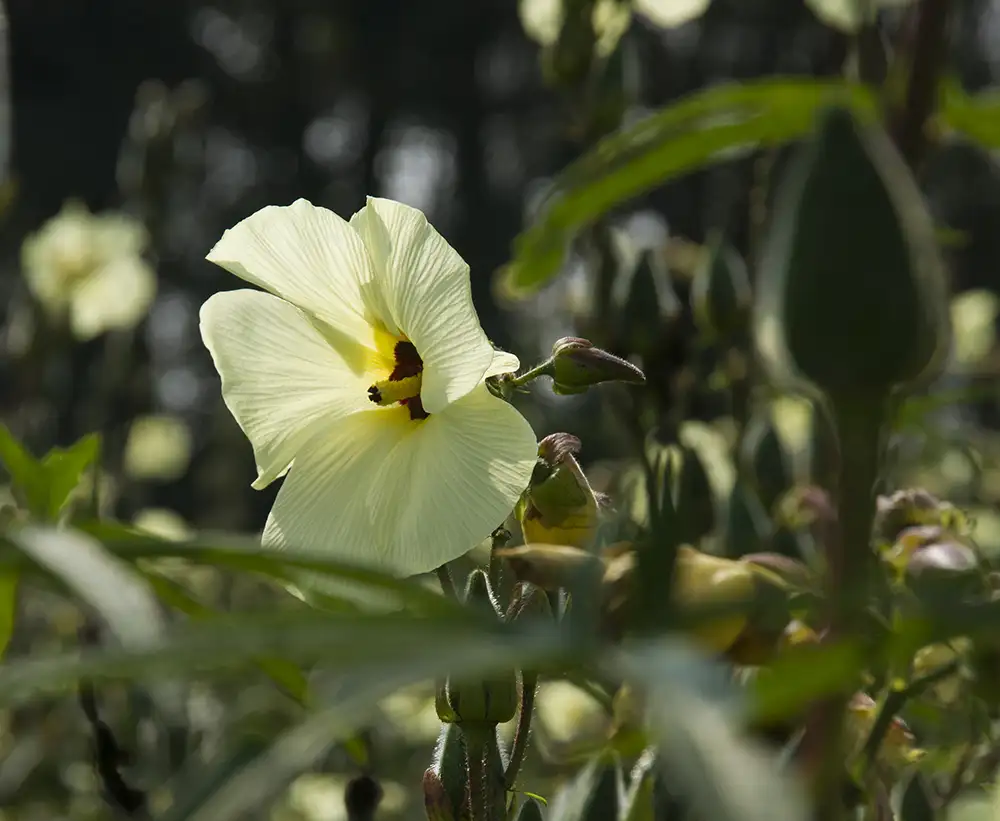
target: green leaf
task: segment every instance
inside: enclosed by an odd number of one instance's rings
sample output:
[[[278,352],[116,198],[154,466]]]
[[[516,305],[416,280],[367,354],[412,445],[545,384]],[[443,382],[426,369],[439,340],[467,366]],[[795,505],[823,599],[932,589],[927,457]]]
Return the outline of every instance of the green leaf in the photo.
[[[52,520],[56,519],[72,493],[76,489],[85,470],[96,462],[100,451],[100,437],[95,434],[88,434],[66,449],[53,449],[43,457],[42,464],[47,482],[46,517]]]
[[[725,670],[701,657],[679,642],[662,641],[628,648],[610,660],[609,668],[623,674],[645,692],[651,730],[659,742],[665,783],[672,792],[687,798],[696,816],[721,821],[803,821],[810,816],[801,786],[791,776],[780,771],[776,756],[739,734],[740,709]]]
[[[18,575],[11,573],[2,573],[0,577],[0,658],[2,658],[13,634],[15,624],[17,599]]]
[[[139,648],[155,646],[164,630],[162,615],[149,585],[130,567],[108,553],[96,540],[79,532],[29,526],[10,534],[10,539],[26,555],[61,581],[87,604],[99,613],[109,628],[126,648]]]
[[[150,681],[163,676],[238,670],[253,666],[261,658],[281,657],[301,664],[334,661],[339,674],[370,670],[390,661],[434,666],[424,679],[449,674],[488,675],[524,665],[548,669],[553,664],[569,664],[579,659],[583,648],[555,625],[536,625],[529,630],[487,621],[457,605],[451,613],[430,615],[403,613],[339,616],[312,611],[228,617],[179,627],[164,636],[153,646],[143,648],[107,647],[71,654],[35,657],[0,665],[0,705],[16,703],[67,687],[82,679],[139,679]]]
[[[45,472],[42,466],[21,444],[12,434],[7,427],[0,423],[0,458],[15,488],[23,498],[24,503],[32,513],[38,514],[45,508],[46,492]]]
[[[152,571],[145,571],[144,576],[161,601],[194,619],[205,620],[219,617],[220,614],[194,599],[181,585],[162,575]],[[308,679],[301,669],[292,663],[280,658],[263,658],[256,661],[257,666],[282,690],[301,705],[306,706],[310,700]],[[351,750],[352,756],[363,755],[363,751],[355,743]]]
[[[111,553],[128,561],[159,558],[178,558],[189,562],[260,574],[285,582],[294,582],[302,571],[349,583],[359,590],[367,589],[388,595],[392,605],[427,612],[451,612],[451,604],[441,595],[412,580],[399,579],[384,573],[294,548],[271,551],[263,549],[259,540],[222,534],[201,534],[190,540],[164,540],[119,523],[99,522],[77,523],[80,530],[100,540]],[[358,611],[355,603],[345,600],[337,608],[346,614]],[[0,568],[18,559],[0,552]],[[318,597],[336,607],[339,600],[326,594]]]
[[[812,128],[816,113],[833,100],[846,101],[861,112],[873,111],[872,95],[863,87],[838,81],[798,80],[768,80],[734,85],[724,85],[694,93],[629,128],[600,142],[595,148],[572,164],[556,179],[533,224],[515,240],[513,260],[504,275],[505,286],[515,295],[533,292],[556,274],[574,234],[613,208],[664,183],[706,166],[732,159],[738,153],[764,146],[777,146],[799,138]]]
[[[942,106],[941,117],[944,123],[985,149],[993,149],[1000,148],[1000,93],[994,90],[972,95],[967,94],[957,82],[944,82],[942,86]]]

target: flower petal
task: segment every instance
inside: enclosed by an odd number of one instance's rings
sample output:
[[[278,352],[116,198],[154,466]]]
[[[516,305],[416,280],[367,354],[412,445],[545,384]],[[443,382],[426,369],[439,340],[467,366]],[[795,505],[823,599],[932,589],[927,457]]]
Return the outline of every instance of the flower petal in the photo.
[[[73,290],[70,299],[70,322],[72,331],[77,338],[88,339],[108,330],[133,327],[144,318],[155,295],[157,285],[156,274],[140,257],[121,257],[96,270]]]
[[[412,422],[404,408],[396,408],[357,414],[315,435],[296,460],[276,500],[264,531],[263,544],[276,548],[294,546],[394,572],[402,577],[428,571],[464,554],[487,537],[507,517],[529,481],[538,446],[530,426],[512,406],[494,397],[481,385],[443,411],[421,422]]]
[[[513,354],[499,350],[494,350],[493,355],[493,360],[485,372],[484,377],[490,377],[510,373],[515,373],[520,367],[520,362],[517,356]]]
[[[435,414],[466,394],[480,382],[493,357],[493,351],[481,326],[472,299],[468,265],[417,209],[389,200],[369,197],[366,207],[354,216],[351,222],[367,245],[375,270],[385,308],[400,331],[414,344],[424,363],[421,399],[427,413]]]
[[[371,280],[372,272],[370,261],[363,243],[345,220],[331,211],[300,199],[289,206],[267,206],[228,229],[206,258],[244,280],[267,290],[371,347],[371,321],[363,295],[363,285]]]
[[[200,309],[200,332],[220,375],[224,401],[253,446],[259,476],[252,486],[263,489],[286,469],[319,426],[328,425],[340,417],[371,408],[367,393],[369,370],[365,362],[370,352],[349,340],[334,338],[299,308],[272,295],[247,289],[214,294]]]

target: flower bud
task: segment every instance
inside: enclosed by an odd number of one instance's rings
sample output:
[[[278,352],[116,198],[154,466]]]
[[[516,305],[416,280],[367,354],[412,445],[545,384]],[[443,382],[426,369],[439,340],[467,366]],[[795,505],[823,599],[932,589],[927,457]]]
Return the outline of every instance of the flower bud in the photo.
[[[933,227],[921,193],[887,136],[880,130],[859,125],[849,110],[835,107],[822,116],[816,136],[802,149],[779,188],[774,223],[768,237],[759,281],[755,333],[762,357],[780,376],[802,376],[830,395],[881,399],[896,388],[928,377],[937,372],[950,341],[947,289]]]
[[[727,506],[724,538],[726,555],[732,558],[737,558],[746,554],[760,551],[765,548],[769,540],[771,525],[768,515],[758,499],[742,481],[737,480],[730,493]]]
[[[920,488],[911,488],[897,491],[888,496],[879,496],[877,500],[877,508],[874,528],[877,541],[891,544],[895,542],[903,530],[910,527],[922,525],[932,525],[947,527],[961,523],[961,517],[951,503],[942,501],[927,491]]]
[[[552,816],[563,821],[606,821],[619,818],[620,782],[621,778],[620,767],[617,757],[612,753],[604,752],[589,761],[575,777],[557,793],[552,806]]]
[[[711,340],[724,341],[732,340],[745,330],[749,318],[752,299],[749,277],[746,264],[734,248],[716,237],[709,244],[706,255],[694,276],[691,287],[691,301],[696,323],[700,332]]]
[[[552,592],[564,587],[572,586],[573,581],[583,573],[598,569],[601,563],[599,558],[582,549],[563,545],[530,544],[512,548],[505,548],[497,553],[508,561],[519,581],[528,582],[544,590]]]
[[[550,623],[554,616],[549,599],[541,587],[529,582],[522,582],[517,584],[505,618],[508,623],[524,623],[528,624],[541,622]]]
[[[544,821],[540,803],[535,799],[527,796],[519,808],[514,821]]]
[[[914,550],[906,566],[906,577],[908,585],[920,599],[942,603],[982,591],[986,585],[975,552],[967,546],[956,542],[943,542],[921,546]]]
[[[353,821],[372,821],[375,817],[377,809],[383,798],[383,791],[381,786],[373,777],[366,775],[361,775],[350,780],[346,786],[344,794],[344,801],[347,817]]]
[[[528,488],[518,507],[518,513],[525,541],[530,544],[566,545],[581,548],[590,546],[599,525],[599,507],[597,499],[574,455],[580,448],[580,441],[566,433],[558,433],[545,437],[539,444],[539,457]]]
[[[968,653],[971,646],[967,638],[956,638],[949,644],[936,644],[923,647],[915,654],[913,662],[913,677],[918,678],[926,676],[954,662],[960,662]],[[954,674],[938,681],[930,688],[928,695],[940,704],[946,706],[957,704],[962,694],[963,686],[963,677],[960,670],[956,670]]]
[[[683,545],[679,550],[675,570],[675,593],[678,606],[682,608],[700,608],[715,605],[736,604],[752,600],[756,591],[754,574],[748,564],[703,553]],[[692,635],[699,644],[710,651],[722,653],[732,646],[747,625],[747,615],[718,616],[693,628]]]
[[[618,273],[612,291],[611,297],[615,312],[617,336],[622,340],[629,351],[645,357],[654,349],[663,337],[664,329],[680,312],[680,304],[672,285],[670,275],[664,263],[653,249],[643,251],[625,250],[624,256],[632,255],[632,260],[624,262]],[[622,239],[620,244],[627,246],[632,240]]]
[[[758,497],[765,510],[770,513],[782,495],[790,489],[793,481],[787,455],[769,413],[760,413],[754,415],[748,425],[741,444],[741,460],[747,475],[752,477]]]
[[[572,337],[558,339],[552,348],[550,372],[553,380],[553,390],[556,394],[567,395],[582,393],[592,386],[605,382],[614,381],[641,384],[645,383],[645,376],[641,370],[627,361],[596,347],[588,340]]]
[[[431,768],[426,771],[424,777],[424,787],[425,803],[429,821],[439,821],[439,817],[451,821],[462,819],[467,802],[468,775],[465,744],[463,735],[459,727],[453,724],[445,724],[441,728],[433,755]],[[438,817],[430,814],[432,808],[439,813]]]
[[[715,522],[715,495],[706,471],[698,454],[693,448],[683,447],[681,451],[681,465],[677,475],[674,507],[676,511],[677,540],[681,543],[696,544],[713,530]]]
[[[451,802],[440,778],[433,769],[427,769],[424,774],[423,783],[424,804],[427,821],[457,821]]]
[[[902,719],[894,717],[882,739],[878,754],[879,761],[893,769],[900,769],[922,757],[923,752],[915,747],[913,734]],[[849,747],[853,756],[861,753],[875,724],[877,717],[877,706],[875,701],[867,695],[859,692],[854,695],[849,704],[845,725],[845,729]]]

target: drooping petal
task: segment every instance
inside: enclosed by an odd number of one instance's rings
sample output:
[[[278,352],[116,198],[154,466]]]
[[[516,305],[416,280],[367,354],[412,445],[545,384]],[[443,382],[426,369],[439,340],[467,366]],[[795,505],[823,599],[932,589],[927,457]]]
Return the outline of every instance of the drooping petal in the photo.
[[[143,319],[155,295],[157,283],[155,273],[140,257],[126,257],[115,259],[91,274],[74,289],[70,298],[70,324],[75,337],[88,340],[107,330],[133,327]]]
[[[390,200],[369,198],[366,206],[352,218],[351,223],[365,242],[374,265],[385,309],[398,329],[414,344],[424,363],[421,399],[427,413],[435,414],[466,394],[479,383],[493,358],[493,351],[481,326],[472,299],[468,265],[417,209]]]
[[[324,321],[334,328],[372,347],[370,319],[362,293],[363,285],[372,279],[372,269],[364,244],[346,221],[331,211],[300,199],[289,206],[267,206],[228,229],[205,258],[243,279],[265,289]]]
[[[529,425],[515,409],[480,386],[441,412],[415,424],[403,408],[383,409],[353,415],[313,438],[296,460],[276,500],[264,532],[264,545],[277,548],[295,546],[394,572],[401,576],[427,572],[469,551],[503,522],[526,486],[535,463],[537,443]]]
[[[332,339],[327,330],[295,306],[273,295],[247,289],[215,294],[200,308],[201,335],[220,375],[224,401],[253,446],[259,476],[252,486],[262,489],[284,471],[315,432],[340,418],[371,407],[367,394],[371,352],[345,338]]]
[[[498,376],[504,374],[516,372],[520,367],[520,362],[517,356],[513,354],[499,350],[494,350],[493,355],[493,360],[485,372],[484,377]]]

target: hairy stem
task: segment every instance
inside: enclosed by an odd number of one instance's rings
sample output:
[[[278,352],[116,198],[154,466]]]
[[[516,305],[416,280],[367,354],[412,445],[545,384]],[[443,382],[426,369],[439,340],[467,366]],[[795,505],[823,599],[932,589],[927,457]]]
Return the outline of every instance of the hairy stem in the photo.
[[[533,712],[534,701],[538,678],[537,674],[522,672],[522,685],[518,716],[513,743],[508,764],[504,773],[505,786],[507,790],[512,790],[514,786],[527,749]]]

